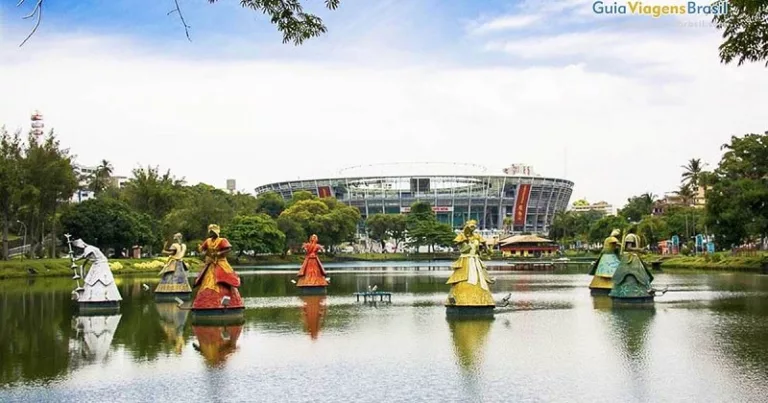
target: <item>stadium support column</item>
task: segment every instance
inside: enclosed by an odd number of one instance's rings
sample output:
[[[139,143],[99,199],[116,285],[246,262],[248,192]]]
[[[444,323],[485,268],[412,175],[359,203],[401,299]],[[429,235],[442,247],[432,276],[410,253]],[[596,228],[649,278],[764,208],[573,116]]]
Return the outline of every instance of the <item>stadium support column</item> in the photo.
[[[497,228],[503,229],[504,223],[503,225],[504,215],[503,206],[505,186],[506,186],[506,177],[503,177],[502,184],[499,190],[499,200],[498,219]]]
[[[484,193],[484,199],[483,216],[482,229],[488,229],[488,201],[490,182],[490,177],[486,177],[486,179],[484,185],[485,190]]]
[[[471,213],[473,190],[473,181],[470,181],[468,193],[467,217],[467,220],[464,221],[471,220],[472,218]]]
[[[386,214],[386,210],[385,206],[386,202],[386,192],[385,185],[384,181],[381,181],[381,204],[382,214]]]
[[[549,196],[547,203],[546,210],[545,214],[544,231],[548,234],[551,221],[550,217],[551,213],[551,205],[553,196],[557,190],[556,184],[558,184],[556,180],[551,184]]]

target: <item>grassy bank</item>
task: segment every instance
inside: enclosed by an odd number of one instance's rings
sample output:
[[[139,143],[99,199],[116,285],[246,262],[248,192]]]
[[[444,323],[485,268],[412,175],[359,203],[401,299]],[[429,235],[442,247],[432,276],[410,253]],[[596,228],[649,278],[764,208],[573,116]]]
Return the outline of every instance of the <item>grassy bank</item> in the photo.
[[[762,273],[764,265],[768,263],[768,255],[742,256],[734,256],[716,253],[712,255],[696,256],[678,256],[670,257],[650,256],[645,259],[650,262],[660,260],[662,268],[680,269],[704,271],[736,271]]]
[[[0,279],[14,278],[37,277],[63,277],[67,276],[71,277],[74,274],[70,268],[71,262],[69,259],[31,259],[4,261],[0,262]],[[113,274],[117,276],[122,275],[158,273],[162,265],[161,259],[116,259],[110,261]],[[193,270],[200,266],[201,262],[193,257],[186,260]]]
[[[701,256],[673,256],[646,255],[642,258],[647,262],[661,261],[661,269],[674,269],[704,271],[736,271],[760,273],[764,264],[768,263],[768,255],[746,256],[733,256],[723,253]],[[0,279],[36,277],[71,277],[70,261],[66,259],[27,259],[23,260],[0,261]],[[395,253],[381,254],[362,254],[321,255],[321,260],[326,263],[356,261],[372,262],[395,261],[448,261],[456,259],[459,255],[454,253],[416,254]],[[163,265],[163,259],[115,259],[109,260],[114,276],[141,274],[156,275]],[[303,261],[304,255],[289,255],[285,256],[262,256],[243,258],[230,258],[231,264],[248,266],[292,264],[297,265]],[[193,272],[200,268],[201,260],[189,257],[185,259]],[[568,256],[573,260],[590,261],[597,257],[588,255]],[[518,259],[517,261],[533,262],[538,259]],[[501,255],[496,255],[491,258],[501,260]]]
[[[436,253],[432,254],[424,253],[419,254],[391,253],[382,254],[376,253],[364,253],[360,254],[320,255],[321,262],[338,262],[361,261],[377,262],[386,261],[423,261],[446,260],[455,260],[459,255],[454,253]],[[305,257],[300,254],[283,256],[276,255],[268,256],[244,257],[238,259],[230,258],[231,264],[244,265],[268,265],[291,264],[298,264],[302,263]]]

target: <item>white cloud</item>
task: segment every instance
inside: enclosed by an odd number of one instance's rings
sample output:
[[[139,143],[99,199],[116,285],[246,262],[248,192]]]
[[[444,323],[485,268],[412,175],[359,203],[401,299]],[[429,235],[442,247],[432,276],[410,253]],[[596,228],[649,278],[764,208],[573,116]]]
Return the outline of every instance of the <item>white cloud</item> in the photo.
[[[679,182],[680,165],[693,156],[714,164],[720,156],[719,146],[733,134],[765,130],[768,77],[760,66],[721,66],[716,59],[717,36],[689,29],[685,36],[667,38],[659,34],[627,33],[623,36],[591,31],[569,37],[564,34],[536,39],[503,40],[487,47],[524,58],[529,66],[488,68],[426,67],[394,61],[382,68],[369,59],[366,64],[305,62],[186,60],[137,46],[126,40],[87,37],[39,38],[35,45],[18,49],[16,43],[0,42],[0,90],[9,96],[0,97],[0,122],[12,127],[26,126],[30,112],[39,108],[63,141],[86,165],[107,158],[124,175],[137,165],[159,165],[193,182],[202,181],[223,187],[226,178],[236,178],[239,188],[249,190],[267,182],[328,175],[345,166],[392,161],[459,161],[497,166],[520,161],[530,163],[544,175],[563,176],[564,152],[567,148],[567,177],[576,183],[576,195],[619,204],[632,194],[672,190]],[[559,68],[547,61],[557,56],[568,56]],[[622,67],[605,68],[620,60]]]
[[[527,27],[542,20],[540,15],[510,15],[494,18],[483,23],[475,22],[469,26],[469,32],[473,34],[480,34],[508,30],[513,30]]]

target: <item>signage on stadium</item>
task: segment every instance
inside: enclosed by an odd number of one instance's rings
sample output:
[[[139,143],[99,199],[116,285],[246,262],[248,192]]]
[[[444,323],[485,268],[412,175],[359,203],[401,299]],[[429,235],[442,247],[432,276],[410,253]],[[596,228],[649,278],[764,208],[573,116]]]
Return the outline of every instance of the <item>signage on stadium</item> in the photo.
[[[453,207],[447,206],[434,206],[433,208],[432,206],[432,211],[436,213],[439,212],[451,212],[453,211]],[[411,209],[410,207],[401,207],[400,210],[401,213],[409,213]]]

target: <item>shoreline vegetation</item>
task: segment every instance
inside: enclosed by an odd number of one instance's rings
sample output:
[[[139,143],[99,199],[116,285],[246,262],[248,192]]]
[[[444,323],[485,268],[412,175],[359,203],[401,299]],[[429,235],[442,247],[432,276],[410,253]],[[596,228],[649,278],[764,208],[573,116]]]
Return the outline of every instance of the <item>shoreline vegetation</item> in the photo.
[[[662,270],[671,269],[678,271],[717,272],[741,272],[764,273],[768,264],[768,254],[757,254],[753,256],[733,256],[722,254],[701,256],[675,256],[647,255],[643,257],[647,263],[660,262]],[[71,260],[65,258],[58,259],[32,259],[0,261],[0,279],[43,277],[72,277]],[[417,254],[395,253],[364,253],[356,254],[322,255],[320,260],[324,263],[363,262],[407,262],[454,261],[459,255],[454,253],[421,253]],[[144,259],[111,259],[110,264],[114,276],[158,274],[164,263],[164,258],[148,258]],[[229,259],[236,270],[264,266],[290,265],[298,268],[304,259],[303,255],[269,255],[263,256]],[[550,262],[554,259],[506,259],[494,254],[490,260],[512,264]],[[584,267],[598,257],[594,254],[588,253],[576,256],[569,254],[569,263],[579,264]],[[202,264],[201,260],[194,257],[186,257],[186,261],[192,273],[196,273]]]

